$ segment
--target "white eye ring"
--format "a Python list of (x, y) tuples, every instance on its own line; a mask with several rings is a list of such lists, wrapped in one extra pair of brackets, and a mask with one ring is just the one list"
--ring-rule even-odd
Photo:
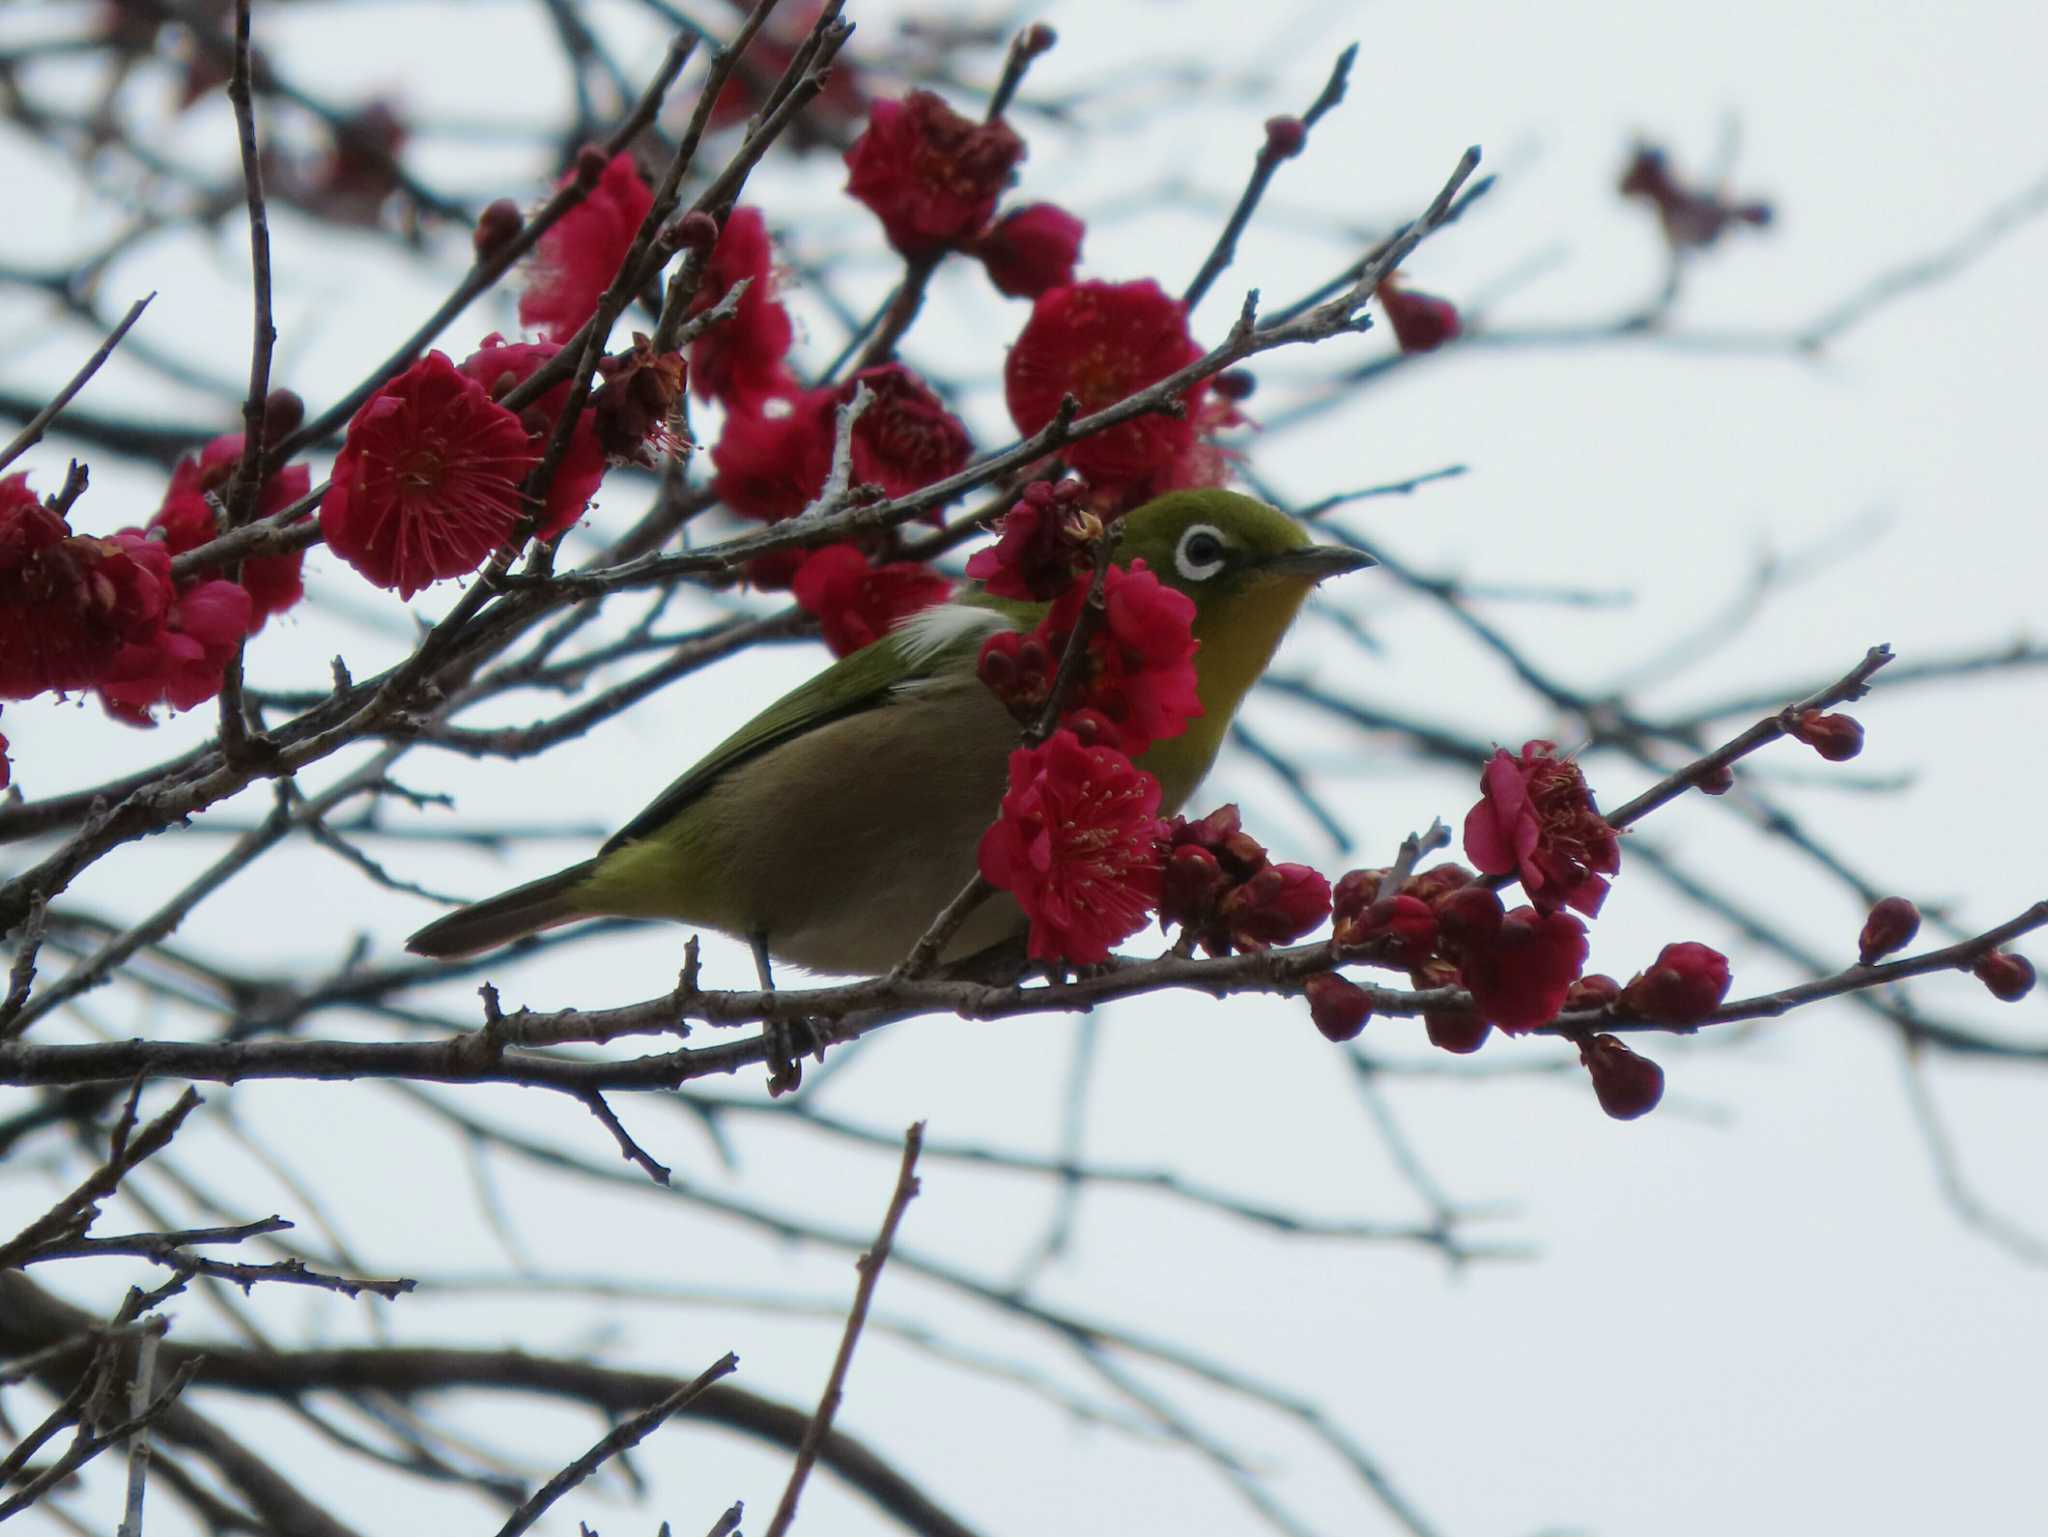
[(1219, 529), (1211, 525), (1199, 524), (1189, 527), (1184, 533), (1175, 552), (1175, 562), (1178, 573), (1184, 580), (1195, 581), (1206, 580), (1219, 572), (1226, 563), (1227, 544)]

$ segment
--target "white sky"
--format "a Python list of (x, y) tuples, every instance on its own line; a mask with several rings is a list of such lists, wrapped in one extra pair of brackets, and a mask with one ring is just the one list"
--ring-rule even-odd
[[(1481, 1229), (1541, 1254), (1459, 1273), (1400, 1247), (1280, 1238), (1151, 1198), (1098, 1192), (1044, 1295), (1085, 1315), (1175, 1340), (1323, 1405), (1448, 1537), (1534, 1533), (2036, 1532), (2045, 1278), (1959, 1221), (1912, 1126), (1896, 1044), (1843, 1004), (1760, 1027), (1742, 1049), (1655, 1042), (1671, 1095), (1645, 1122), (1608, 1123), (1579, 1078), (1391, 1080), (1389, 1100), (1431, 1174), (1458, 1200), (1513, 1209)], [(1213, 341), (1248, 284), (1284, 301), (1347, 259), (1333, 225), (1368, 232), (1421, 206), (1470, 142), (1503, 184), (1411, 264), (1416, 284), (1464, 300), (1514, 282), (1491, 318), (1513, 328), (1602, 320), (1655, 290), (1662, 257), (1646, 213), (1611, 194), (1631, 133), (1667, 140), (1682, 169), (1707, 164), (1737, 124), (1736, 187), (1774, 200), (1780, 224), (1700, 262), (1676, 320), (1683, 332), (1783, 334), (1890, 268), (1937, 249), (2048, 173), (2039, 73), (2048, 33), (2032, 6), (1729, 5), (1065, 6), (1027, 95), (1129, 75), (1143, 105), (1076, 146), (1035, 126), (1021, 190), (1091, 215), (1087, 273), (1184, 283), (1237, 190), (1266, 115), (1305, 107), (1344, 41), (1364, 42), (1349, 102), (1319, 128), (1197, 320)], [(1461, 461), (1469, 476), (1352, 516), (1415, 564), (1480, 580), (1630, 590), (1623, 610), (1503, 606), (1488, 613), (1563, 678), (1596, 689), (1719, 613), (1762, 552), (1837, 554), (1651, 703), (1835, 676), (1878, 640), (1913, 660), (2036, 634), (2047, 549), (2035, 456), (2048, 328), (2037, 290), (2048, 226), (2027, 226), (1955, 278), (1889, 307), (1815, 362), (1634, 344), (1460, 351), (1410, 370), (1254, 452), (1261, 470), (1304, 499)], [(1289, 1001), (1164, 997), (1107, 1012), (1086, 1151), (1330, 1217), (1413, 1219), (1418, 1209), (1333, 1050)], [(1978, 930), (2040, 898), (2040, 682), (2027, 674), (1877, 694), (1859, 709), (1870, 745), (1849, 776), (1781, 748), (1785, 801), (1879, 881)], [(989, 1534), (1259, 1531), (1256, 1517), (1192, 1454), (1095, 1427), (875, 1334), (863, 1344), (841, 1420)], [(213, 1092), (320, 1187), (368, 1266), (442, 1273), (502, 1265), (459, 1146), (377, 1087), (258, 1085)], [(385, 86), (452, 115), (514, 121), (562, 89), (536, 7), (344, 5), (264, 20), (283, 65), (339, 102)], [(507, 766), (419, 756), (407, 782), (460, 791), (464, 816), (616, 824), (760, 701), (818, 665), (808, 646), (698, 677), (546, 759)], [(936, 1140), (1052, 1151), (1073, 1024), (1041, 1019), (894, 1027), (833, 1083), (823, 1103), (885, 1130), (925, 1117)], [(847, 1257), (777, 1242), (648, 1194), (614, 1195), (501, 1161), (497, 1185), (543, 1269), (836, 1297), (852, 1289)], [(399, 1338), (509, 1343), (691, 1374), (731, 1347), (746, 1385), (797, 1403), (815, 1397), (838, 1329), (753, 1313), (419, 1298), (383, 1310)], [(1570, 733), (1430, 611), (1365, 575), (1339, 597), (1384, 648), (1368, 658), (1323, 620), (1305, 622), (1278, 667), (1491, 739)], [(1227, 761), (1212, 788), (1289, 857), (1379, 864), (1406, 830), (1464, 814), (1474, 788), (1264, 700), (1252, 721), (1299, 750), (1361, 843), (1362, 862), (1334, 855), (1254, 763)], [(398, 274), (377, 249), (279, 219), (281, 374), (317, 404), (389, 349), (455, 270)], [(179, 936), (198, 950), (317, 974), (365, 930), (387, 948), (429, 913), (304, 850), (238, 880)], [(744, 1181), (728, 1183), (695, 1124), (649, 1103), (618, 1108), (678, 1178), (864, 1233), (880, 1218), (895, 1159), (743, 1119)], [(2039, 1071), (1938, 1061), (1929, 1077), (1975, 1194), (2014, 1223), (2048, 1234)], [(681, 1426), (643, 1448), (644, 1506), (572, 1497), (546, 1530), (702, 1530), (736, 1496), (764, 1521), (786, 1459)], [(1711, 804), (1681, 803), (1641, 835), (1738, 891), (1799, 940), (1851, 958), (1858, 905)], [(241, 229), (208, 245), (159, 246), (107, 274), (109, 303), (157, 287), (146, 334), (230, 379), (245, 368)], [(902, 1243), (1001, 1282), (1039, 1238), (1051, 1191), (934, 1159)], [(1316, 1533), (1392, 1530), (1354, 1478), (1272, 1415), (1152, 1371), (1145, 1378), (1244, 1452)], [(267, 631), (251, 665), (265, 683), (316, 686), (337, 649), (362, 677), (405, 642), (397, 605), (317, 553), (308, 574), (327, 606)], [(46, 702), (6, 708), (20, 783), (35, 796), (109, 776), (195, 735), (181, 722), (148, 739)], [(1791, 979), (1781, 964), (1671, 900), (1640, 866), (1626, 868), (1594, 935), (1594, 966), (1626, 976), (1671, 938), (1726, 948), (1744, 993)], [(497, 977), (509, 1004), (598, 1006), (650, 996), (673, 979), (679, 935), (653, 929)], [(989, 387), (1023, 313), (968, 273), (940, 288), (909, 355), (978, 389), (980, 439), (1004, 430)], [(768, 172), (761, 200), (863, 305), (891, 278), (862, 211), (830, 201), (831, 165)], [(487, 1532), (497, 1523), (471, 1498), (368, 1477), (292, 1429), (292, 1471), (372, 1530)], [(881, 1306), (1109, 1396), (1042, 1341), (897, 1268)], [(104, 217), (14, 138), (0, 152), (34, 219), (9, 230), (9, 262), (52, 260)], [(222, 842), (178, 835), (94, 870), (77, 899), (133, 917), (190, 876)], [(590, 1416), (499, 1401), (465, 1423), (552, 1468), (596, 1437)], [(501, 860), (377, 848), (423, 880), (475, 895), (583, 855), (568, 841)], [(614, 1149), (581, 1110), (503, 1091), (450, 1097), (611, 1168)], [(5, 382), (46, 385), (82, 356), (78, 335), (7, 295)], [(465, 191), (533, 195), (532, 152), (425, 142), (421, 174)], [(2010, 1010), (1960, 976), (1914, 990), (1931, 1012), (2038, 1041), (2041, 1001)], [(179, 1147), (258, 1214), (301, 1211), (203, 1126)], [(75, 520), (96, 530), (144, 518), (161, 485), (108, 461)], [(204, 408), (117, 361), (84, 401), (188, 418)], [(285, 1296), (258, 1310), (280, 1330), (358, 1339), (361, 1305)], [(823, 1475), (806, 1496), (804, 1531), (859, 1536), (889, 1525)], [(109, 993), (47, 1038), (176, 1027)], [(1334, 364), (1336, 349), (1269, 361), (1255, 412)], [(224, 104), (184, 119), (174, 149), (232, 154)], [(1597, 757), (1592, 779), (1611, 805), (1646, 782), (1629, 764)], [(1142, 65), (1185, 60), (1221, 78), (1146, 91)], [(1560, 1045), (1494, 1042), (1477, 1066), (1556, 1060)], [(796, 295), (817, 361), (838, 341), (814, 295)], [(1406, 1062), (1419, 1030), (1380, 1021), (1366, 1044)], [(708, 942), (708, 981), (743, 982), (744, 952)], [(0, 1229), (45, 1198), (19, 1181), (0, 1196)], [(1883, 796), (1827, 789), (1866, 775), (1907, 781)], [(509, 317), (488, 309), (457, 327), (451, 351)], [(198, 1301), (180, 1307), (185, 1338), (221, 1328)], [(894, 8), (853, 2), (866, 47)], [(598, 12), (619, 40), (649, 36), (618, 7)], [(69, 444), (30, 457), (47, 491)], [(377, 1036), (386, 1026), (326, 1017), (322, 1030)], [(184, 1529), (160, 1497), (151, 1537)], [(272, 1417), (214, 1401), (244, 1428)]]

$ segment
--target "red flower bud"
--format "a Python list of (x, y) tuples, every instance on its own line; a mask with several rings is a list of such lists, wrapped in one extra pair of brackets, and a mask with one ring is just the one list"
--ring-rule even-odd
[(501, 198), (489, 203), (479, 216), (473, 231), (473, 246), (478, 260), (487, 260), (516, 238), (523, 227), (523, 216), (518, 204), (510, 198)]
[(266, 440), (273, 448), (280, 439), (296, 430), (303, 421), (305, 412), (303, 399), (294, 391), (277, 387), (266, 396), (263, 415)]
[(1085, 231), (1084, 222), (1055, 205), (1039, 202), (1008, 213), (977, 238), (972, 250), (983, 262), (997, 291), (1011, 297), (1034, 298), (1050, 289), (1072, 283)]
[(1686, 942), (1664, 946), (1655, 965), (1634, 977), (1623, 991), (1620, 1002), (1624, 1011), (1634, 1016), (1680, 1024), (1695, 1024), (1711, 1015), (1725, 997), (1732, 979), (1726, 957), (1702, 943)]
[(1062, 728), (1073, 732), (1083, 745), (1089, 747), (1100, 746), (1124, 750), (1124, 736), (1101, 710), (1090, 707), (1064, 712), (1061, 718)]
[(1370, 1018), (1370, 995), (1362, 988), (1332, 971), (1311, 975), (1304, 985), (1312, 1019), (1318, 1029), (1331, 1041), (1339, 1043), (1351, 1040), (1360, 1034)]
[(1611, 976), (1596, 973), (1587, 975), (1574, 982), (1567, 990), (1564, 1005), (1564, 1012), (1607, 1008), (1617, 1001), (1622, 991), (1621, 985)]
[(1872, 907), (1859, 939), (1859, 957), (1862, 965), (1871, 965), (1884, 956), (1900, 950), (1911, 942), (1919, 929), (1922, 915), (1910, 900), (1896, 896), (1882, 899)]
[(1732, 767), (1721, 765), (1701, 771), (1694, 776), (1693, 783), (1704, 794), (1715, 796), (1727, 793), (1735, 783)]
[[(1491, 1032), (1492, 1025), (1475, 1011), (1465, 1007), (1438, 1007), (1424, 1009), (1423, 1018), (1428, 1039), (1439, 1048), (1459, 1054), (1467, 1054), (1478, 1050)], [(1456, 964), (1440, 957), (1435, 957), (1410, 970), (1411, 983), (1418, 991), (1463, 986), (1463, 979)]]
[(690, 210), (667, 225), (662, 232), (663, 243), (672, 249), (708, 252), (717, 245), (721, 232), (717, 220), (710, 214), (702, 210)]
[(1603, 1033), (1580, 1044), (1581, 1060), (1589, 1072), (1598, 1102), (1609, 1116), (1619, 1120), (1634, 1120), (1654, 1109), (1662, 1098), (1665, 1075), (1656, 1063), (1635, 1053), (1617, 1038)]
[(1448, 301), (1428, 294), (1399, 287), (1391, 277), (1380, 283), (1377, 294), (1400, 349), (1404, 354), (1432, 351), (1461, 335), (1462, 323), (1455, 305)]
[(1333, 913), (1339, 923), (1355, 922), (1377, 898), (1378, 890), (1389, 872), (1384, 869), (1360, 869), (1346, 872), (1335, 885), (1333, 892)]
[(1505, 916), (1504, 906), (1497, 894), (1488, 887), (1467, 884), (1449, 892), (1435, 906), (1436, 921), (1446, 949), (1456, 954), (1464, 954), (1490, 945), (1499, 935)]
[(2006, 951), (1993, 951), (1980, 959), (1973, 968), (1974, 975), (1985, 984), (1995, 997), (2007, 1002), (2016, 1002), (2024, 998), (2035, 985), (2036, 973), (2032, 964), (2023, 957)]
[(1474, 873), (1462, 865), (1452, 862), (1445, 862), (1410, 878), (1402, 888), (1404, 892), (1432, 905), (1439, 905), (1450, 893), (1471, 883), (1475, 878)]
[(1427, 1010), (1424, 1014), (1426, 1034), (1433, 1045), (1456, 1054), (1470, 1054), (1479, 1050), (1492, 1031), (1491, 1024), (1471, 1011)]
[(1196, 845), (1184, 845), (1173, 849), (1166, 862), (1162, 885), (1160, 912), (1162, 927), (1175, 923), (1192, 925), (1205, 921), (1224, 890), (1231, 884), (1212, 850)]
[(1330, 912), (1330, 886), (1324, 877), (1305, 865), (1286, 863), (1267, 866), (1228, 894), (1223, 900), (1219, 917), (1228, 927), (1232, 941), (1241, 950), (1252, 950), (1293, 942), (1320, 925)]
[(1263, 152), (1263, 158), (1275, 161), (1292, 158), (1300, 153), (1306, 143), (1307, 129), (1301, 119), (1288, 115), (1280, 115), (1268, 119), (1265, 124), (1266, 141)]
[(612, 162), (601, 147), (594, 145), (585, 145), (578, 152), (574, 168), (574, 178), (577, 184), (587, 191), (597, 186)]
[(1813, 748), (1825, 759), (1832, 762), (1846, 761), (1857, 756), (1862, 750), (1864, 734), (1862, 726), (1852, 716), (1809, 709), (1800, 714), (1790, 728), (1790, 734)]
[(1214, 393), (1225, 400), (1236, 403), (1249, 399), (1256, 391), (1256, 376), (1247, 369), (1232, 369), (1211, 379), (1211, 387)]
[(1428, 904), (1413, 896), (1404, 894), (1374, 901), (1358, 918), (1347, 920), (1341, 941), (1349, 946), (1383, 940), (1388, 957), (1402, 966), (1415, 967), (1428, 960), (1437, 946), (1438, 918)]

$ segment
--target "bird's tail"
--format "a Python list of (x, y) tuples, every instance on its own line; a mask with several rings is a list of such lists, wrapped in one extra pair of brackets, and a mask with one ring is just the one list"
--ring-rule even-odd
[(452, 960), (473, 955), (540, 931), (589, 916), (569, 894), (593, 873), (597, 862), (593, 859), (453, 911), (420, 929), (407, 940), (406, 948), (416, 955)]

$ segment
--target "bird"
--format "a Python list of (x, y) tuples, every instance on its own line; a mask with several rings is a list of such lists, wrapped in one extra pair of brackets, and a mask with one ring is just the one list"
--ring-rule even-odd
[[(899, 965), (977, 870), (977, 842), (998, 813), (1020, 725), (976, 672), (983, 641), (1003, 628), (1032, 629), (1048, 606), (996, 598), (972, 585), (947, 602), (922, 610), (783, 696), (714, 748), (604, 844), (594, 858), (446, 914), (409, 937), (407, 949), (424, 957), (462, 959), (562, 924), (595, 917), (662, 918), (729, 934), (752, 943), (766, 982), (772, 962), (824, 973), (875, 975)], [(1186, 804), (1217, 757), (1233, 717), (1312, 592), (1322, 580), (1374, 564), (1363, 552), (1316, 542), (1304, 524), (1260, 500), (1222, 489), (1188, 489), (1155, 497), (1112, 526), (1118, 564), (1143, 560), (1159, 581), (1192, 599), (1200, 713), (1180, 735), (1152, 743), (1134, 762), (1159, 781), (1163, 816)], [(943, 952), (949, 962), (1023, 935), (1027, 919), (1010, 895), (998, 892), (973, 912)]]

